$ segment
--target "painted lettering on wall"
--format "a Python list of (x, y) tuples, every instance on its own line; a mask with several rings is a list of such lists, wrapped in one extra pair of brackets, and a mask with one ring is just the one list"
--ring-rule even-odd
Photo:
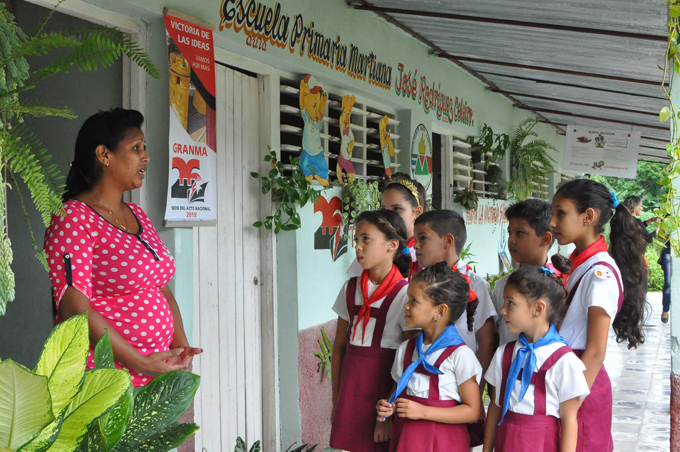
[(352, 43), (343, 42), (340, 35), (327, 35), (315, 28), (314, 21), (306, 22), (302, 14), (290, 15), (282, 13), (281, 3), (277, 2), (273, 7), (256, 0), (222, 0), (220, 8), (220, 17), (219, 30), (232, 29), (237, 33), (244, 32), (247, 36), (247, 44), (265, 52), (270, 44), (283, 49), (287, 48), (291, 54), (297, 53), (302, 57), (306, 56), (313, 61), (336, 70), (349, 76), (389, 91), (392, 86), (392, 66), (380, 60), (373, 51), (367, 51)]
[(438, 120), (449, 123), (459, 122), (472, 127), (474, 124), (472, 109), (462, 97), (455, 97), (455, 99), (441, 91), (441, 83), (432, 82), (430, 85), (425, 75), (418, 77), (418, 70), (412, 71), (405, 69), (404, 63), (398, 63), (398, 72), (396, 76), (395, 91), (397, 95), (415, 100), (422, 106), (425, 113), (428, 114), (433, 110)]

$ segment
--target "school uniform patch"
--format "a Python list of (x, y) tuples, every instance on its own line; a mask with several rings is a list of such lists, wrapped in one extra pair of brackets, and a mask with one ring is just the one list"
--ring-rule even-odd
[(609, 279), (613, 276), (610, 270), (606, 269), (598, 269), (596, 270), (595, 271), (595, 275), (600, 278), (603, 279)]

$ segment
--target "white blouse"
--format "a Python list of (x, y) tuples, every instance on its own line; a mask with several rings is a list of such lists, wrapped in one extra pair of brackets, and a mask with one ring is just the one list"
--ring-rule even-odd
[[(566, 353), (546, 373), (545, 377), (546, 397), (546, 414), (560, 419), (560, 403), (577, 397), (582, 401), (590, 392), (583, 372), (586, 370), (585, 365), (574, 353)], [(502, 364), (505, 347), (509, 344), (505, 344), (498, 348), (485, 375), (485, 380), (496, 388), (495, 403), (501, 408), (500, 392), (503, 376)], [(510, 400), (509, 411), (521, 414), (534, 415), (534, 384), (530, 385), (523, 399), (520, 403), (519, 398), (521, 387), (521, 380), (516, 380)], [(558, 342), (535, 349), (536, 359), (536, 365), (534, 372), (538, 371), (545, 361), (556, 351), (565, 345)], [(513, 360), (522, 344), (517, 340), (513, 352)]]

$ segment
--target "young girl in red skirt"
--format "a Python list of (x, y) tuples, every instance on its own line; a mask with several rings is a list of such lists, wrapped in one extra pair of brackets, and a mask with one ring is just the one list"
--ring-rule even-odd
[(494, 387), (489, 407), (483, 452), (518, 452), (531, 451), (554, 452), (575, 452), (578, 431), (577, 414), (581, 401), (590, 392), (583, 373), (585, 367), (557, 331), (554, 325), (564, 300), (564, 287), (560, 279), (547, 267), (528, 266), (520, 268), (509, 275), (504, 291), (504, 305), (501, 310), (508, 333), (519, 334), (519, 339), (503, 345), (497, 350), (485, 375), (486, 380)]
[(406, 227), (401, 217), (395, 211), (382, 210), (361, 213), (356, 219), (356, 259), (363, 269), (360, 278), (353, 277), (342, 288), (333, 309), (338, 315), (337, 329), (332, 359), (333, 418), (330, 442), (332, 448), (355, 452), (375, 452), (388, 450), (392, 423), (375, 423), (375, 405), (378, 400), (389, 396), (392, 385), (390, 373), (396, 350), (404, 338), (404, 331), (408, 330), (403, 314), (403, 307), (407, 300), (407, 276), (411, 260), (410, 253), (406, 245)]
[[(381, 209), (392, 210), (401, 216), (405, 223), (407, 231), (407, 244), (411, 257), (411, 262), (408, 275), (408, 280), (421, 269), (416, 258), (415, 248), (414, 225), (416, 218), (426, 211), (426, 191), (422, 184), (411, 178), (407, 173), (399, 172), (383, 182), (381, 201)], [(346, 272), (349, 277), (360, 276), (362, 269), (356, 260), (355, 260)]]
[[(615, 194), (601, 184), (589, 179), (578, 179), (560, 185), (552, 200), (553, 210), (551, 225), (559, 245), (574, 244), (576, 248), (567, 261), (559, 255), (553, 256), (553, 265), (566, 275), (567, 298), (565, 302), (566, 310), (559, 331), (586, 366), (585, 374), (591, 393), (584, 401), (578, 413), (579, 434), (577, 451), (611, 452), (614, 448), (611, 433), (612, 411), (612, 396), (611, 383), (603, 365), (609, 330), (612, 325), (619, 342), (627, 341), (629, 349), (636, 347), (644, 341), (641, 325), (646, 300), (643, 282), (645, 274), (643, 255), (646, 245), (638, 224), (627, 208), (619, 203)], [(611, 229), (609, 250), (601, 234), (609, 221)]]
[(477, 303), (476, 294), (469, 288), (469, 282), (458, 272), (453, 272), (446, 262), (441, 262), (424, 269), (414, 276), (408, 288), (409, 301), (404, 308), (406, 326), (423, 330), (418, 336), (402, 343), (397, 352), (392, 369), (392, 376), (397, 383), (396, 388), (389, 400), (383, 398), (377, 404), (378, 424), (386, 424), (394, 413), (390, 452), (469, 452), (469, 440), (467, 424), (480, 418), (481, 400), (479, 391), (482, 369), (472, 350), (466, 346), (454, 324), (466, 311), (468, 329), (472, 329), (473, 316)]

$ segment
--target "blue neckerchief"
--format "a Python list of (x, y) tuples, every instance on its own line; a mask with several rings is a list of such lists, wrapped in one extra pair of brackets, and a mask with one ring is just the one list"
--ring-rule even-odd
[(421, 332), (416, 339), (416, 348), (418, 359), (412, 362), (402, 374), (397, 384), (397, 388), (390, 398), (388, 403), (394, 403), (399, 394), (404, 390), (418, 366), (422, 364), (426, 371), (432, 374), (444, 374), (438, 368), (426, 361), (426, 357), (436, 351), (450, 346), (454, 346), (465, 343), (457, 331), (455, 325), (449, 325), (431, 345), (425, 353), (423, 353), (423, 333)]
[(522, 375), (519, 401), (522, 401), (530, 384), (536, 365), (535, 349), (547, 345), (557, 342), (567, 343), (557, 332), (554, 325), (552, 323), (548, 332), (540, 339), (534, 343), (529, 343), (524, 334), (520, 332), (519, 340), (523, 346), (517, 350), (517, 353), (511, 364), (506, 384), (504, 397), (502, 403), (502, 416), (499, 425), (502, 423), (504, 416), (509, 409), (510, 399), (520, 372), (524, 368)]

